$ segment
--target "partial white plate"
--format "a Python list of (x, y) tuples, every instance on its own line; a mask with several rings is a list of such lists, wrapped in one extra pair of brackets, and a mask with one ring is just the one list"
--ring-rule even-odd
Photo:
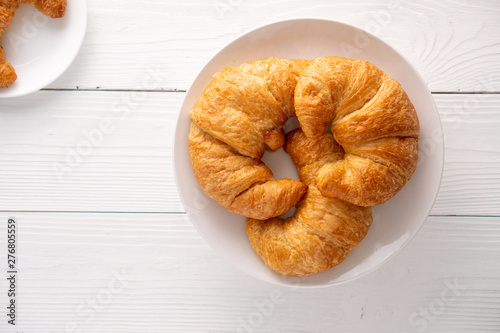
[(3, 34), (1, 44), (4, 49), (7, 59), (15, 68), (17, 75), (17, 79), (10, 87), (0, 89), (0, 98), (15, 97), (25, 95), (36, 91), (48, 85), (58, 78), (70, 66), (77, 54), (84, 38), (87, 24), (87, 9), (85, 0), (69, 0), (64, 17), (53, 19), (42, 14), (32, 5), (22, 4), (15, 14), (12, 24)]
[[(181, 198), (190, 219), (201, 235), (218, 254), (243, 271), (261, 280), (281, 285), (308, 287), (321, 287), (339, 284), (354, 280), (378, 268), (403, 249), (417, 233), (425, 221), (436, 198), (443, 169), (443, 154), (442, 130), (436, 106), (424, 80), (408, 61), (391, 47), (376, 37), (355, 27), (343, 23), (320, 19), (296, 19), (270, 24), (253, 30), (236, 39), (220, 51), (209, 61), (196, 78), (187, 94), (178, 118), (173, 156), (176, 181)], [(374, 221), (368, 235), (340, 265), (327, 271), (304, 278), (285, 277), (275, 273), (264, 265), (251, 248), (245, 232), (245, 217), (230, 213), (204, 194), (193, 175), (188, 154), (189, 111), (215, 73), (227, 66), (236, 66), (251, 60), (272, 56), (278, 57), (311, 59), (331, 55), (343, 56), (365, 60), (374, 64), (399, 81), (416, 107), (421, 125), (419, 164), (409, 183), (391, 200), (374, 208)], [(281, 150), (274, 153), (266, 153), (264, 160), (278, 178), (292, 176), (297, 179), (295, 168), (285, 153)]]

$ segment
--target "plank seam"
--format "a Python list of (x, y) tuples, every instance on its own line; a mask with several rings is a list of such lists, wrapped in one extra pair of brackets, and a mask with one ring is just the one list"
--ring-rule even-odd
[[(96, 92), (100, 91), (105, 92), (154, 92), (179, 93), (183, 93), (187, 92), (187, 89), (179, 89), (175, 88), (171, 89), (126, 89), (106, 88), (102, 88), (96, 87), (95, 89), (85, 88), (44, 88), (40, 91), (66, 91), (70, 92), (77, 91), (81, 91), (90, 92), (88, 91)], [(499, 95), (500, 91), (434, 91), (430, 94), (437, 95), (472, 95), (476, 94), (489, 95)]]
[[(187, 212), (183, 211), (174, 211), (170, 212), (160, 211), (64, 211), (42, 210), (0, 210), (0, 213), (44, 213), (77, 214), (137, 214), (176, 215), (187, 215)], [(466, 214), (462, 215), (456, 214), (429, 214), (428, 217), (445, 217), (480, 218), (492, 218), (496, 217), (500, 218), (500, 215), (484, 215)]]

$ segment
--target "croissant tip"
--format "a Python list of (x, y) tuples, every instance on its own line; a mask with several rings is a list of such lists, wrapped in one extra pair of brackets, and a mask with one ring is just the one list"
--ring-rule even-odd
[(5, 88), (9, 86), (14, 83), (17, 79), (17, 75), (13, 67), (8, 63), (6, 64), (0, 68), (0, 88)]

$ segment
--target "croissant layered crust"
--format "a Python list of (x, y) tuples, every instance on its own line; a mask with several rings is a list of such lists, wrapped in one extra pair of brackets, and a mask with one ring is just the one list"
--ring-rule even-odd
[[(52, 18), (59, 18), (64, 16), (67, 4), (67, 0), (0, 0), (0, 42), (4, 32), (10, 25), (14, 17), (14, 13), (22, 3), (32, 4), (42, 13)], [(0, 46), (0, 88), (4, 88), (10, 85), (16, 81), (17, 77), (15, 70), (11, 64), (7, 60), (3, 50)]]
[(191, 123), (189, 138), (189, 155), (195, 176), (201, 188), (215, 201), (230, 211), (239, 214), (261, 220), (284, 214), (298, 202), (307, 189), (306, 184), (290, 179), (275, 180), (271, 170), (260, 160), (239, 154), (235, 149), (204, 131), (194, 123)]
[(194, 106), (190, 114), (191, 118), (199, 127), (208, 132), (214, 137), (228, 144), (240, 154), (258, 159), (262, 158), (266, 149), (274, 151), (280, 148), (284, 143), (284, 133), (282, 127), (289, 117), (295, 116), (294, 107), (294, 90), (300, 73), (307, 62), (302, 60), (287, 60), (275, 58), (267, 58), (247, 63), (239, 67), (229, 67), (216, 74)]

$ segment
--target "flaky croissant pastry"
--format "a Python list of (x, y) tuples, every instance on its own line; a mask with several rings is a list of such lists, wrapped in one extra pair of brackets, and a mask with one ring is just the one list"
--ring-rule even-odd
[(259, 219), (265, 219), (283, 214), (295, 205), (305, 193), (307, 185), (291, 179), (275, 180), (271, 171), (260, 160), (266, 149), (276, 150), (284, 144), (285, 135), (282, 127), (288, 118), (294, 116), (293, 94), (299, 74), (307, 61), (267, 58), (245, 64), (237, 68), (233, 67), (225, 69), (216, 75), (194, 106), (190, 114), (193, 121), (189, 136), (189, 155), (195, 176), (202, 189), (213, 199), (231, 212)]
[(417, 163), (419, 124), (417, 114), (407, 95), (398, 82), (368, 62), (338, 57), (322, 57), (311, 61), (301, 74), (295, 92), (295, 109), (302, 129), (308, 137), (315, 137), (325, 132), (331, 120), (331, 130), (336, 141), (341, 145), (345, 152), (344, 158), (334, 163), (325, 164), (318, 173), (318, 187), (323, 194), (330, 197), (336, 197), (357, 205), (371, 206), (383, 203), (395, 195), (407, 182), (415, 170)]
[[(14, 16), (15, 11), (18, 9), (21, 3), (33, 4), (40, 12), (52, 18), (59, 18), (64, 16), (67, 4), (67, 0), (0, 0), (0, 42), (4, 32), (10, 25)], [(0, 88), (6, 87), (16, 81), (17, 77), (15, 70), (6, 58), (3, 50), (0, 46)]]
[(294, 101), (294, 93), (299, 75), (308, 62), (301, 60), (293, 60), (273, 58), (267, 58), (246, 63), (239, 67), (229, 67), (216, 74), (194, 106), (190, 113), (191, 119), (201, 128), (213, 136), (229, 145), (242, 155), (260, 159), (267, 148), (274, 151), (281, 147), (284, 143), (284, 133), (282, 127), (289, 117), (295, 116)]
[(289, 153), (298, 170), (300, 180), (309, 186), (307, 192), (297, 205), (297, 209), (293, 216), (285, 219), (275, 217), (265, 221), (247, 218), (246, 231), (253, 249), (266, 265), (281, 275), (304, 276), (324, 271), (338, 265), (366, 235), (372, 222), (371, 208), (357, 206), (335, 198), (330, 198), (323, 196), (316, 186), (316, 175), (325, 163), (334, 163), (342, 159), (344, 152), (330, 134), (322, 134), (313, 138), (307, 138), (302, 131), (298, 129), (288, 134), (284, 150)]
[(284, 214), (298, 202), (305, 192), (307, 188), (306, 184), (290, 179), (275, 180), (271, 170), (260, 160), (239, 154), (234, 148), (213, 137), (192, 122), (189, 135), (189, 154), (195, 175), (202, 189), (207, 193), (217, 202), (227, 209), (235, 213), (259, 219), (265, 219)]

